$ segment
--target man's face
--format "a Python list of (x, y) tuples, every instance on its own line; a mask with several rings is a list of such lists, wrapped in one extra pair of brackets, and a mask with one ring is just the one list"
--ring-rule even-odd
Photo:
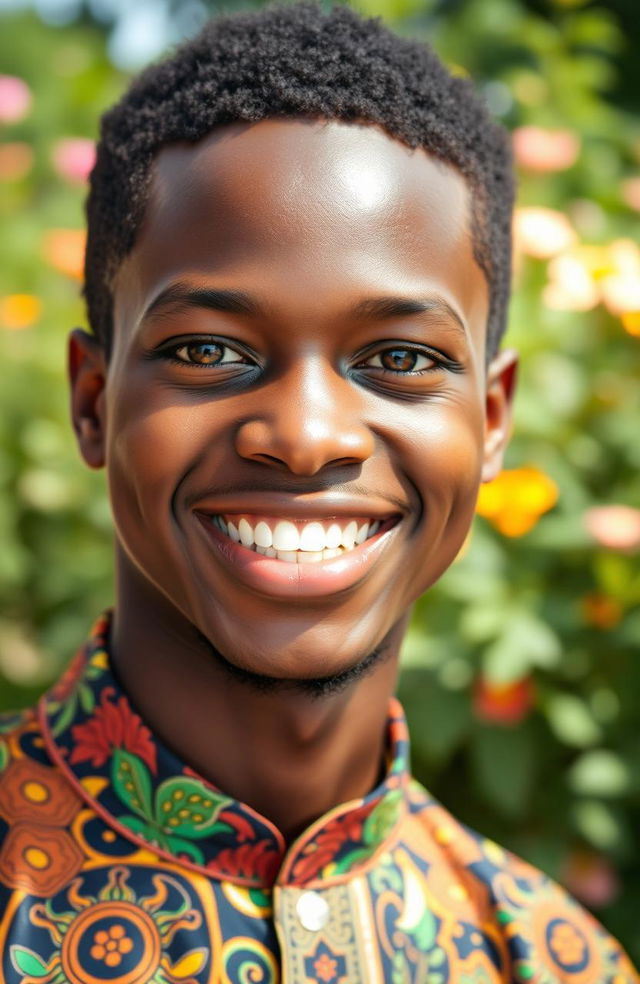
[(509, 369), (497, 366), (487, 383), (484, 348), (489, 289), (472, 255), (468, 188), (457, 172), (420, 150), (412, 151), (371, 126), (288, 120), (222, 127), (200, 144), (165, 147), (156, 162), (151, 195), (141, 233), (115, 284), (114, 345), (97, 409), (124, 577), (135, 570), (148, 584), (158, 612), (175, 608), (233, 664), (254, 673), (297, 680), (343, 673), (380, 645), (417, 597), (449, 566), (461, 547), (473, 514), (479, 481), (496, 469), (504, 437)]

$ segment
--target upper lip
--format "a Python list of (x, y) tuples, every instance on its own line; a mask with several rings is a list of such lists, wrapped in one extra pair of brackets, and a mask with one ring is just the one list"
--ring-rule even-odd
[(318, 520), (342, 517), (349, 518), (369, 517), (375, 520), (383, 521), (407, 512), (407, 507), (380, 497), (375, 497), (317, 494), (284, 495), (275, 493), (240, 493), (232, 497), (226, 496), (218, 498), (208, 497), (197, 501), (193, 506), (195, 512), (211, 515), (221, 515), (238, 513), (268, 516), (285, 519)]

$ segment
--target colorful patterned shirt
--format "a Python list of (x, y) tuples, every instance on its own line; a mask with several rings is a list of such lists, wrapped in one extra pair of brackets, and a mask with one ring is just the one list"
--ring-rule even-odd
[(153, 735), (132, 707), (110, 669), (106, 643), (109, 619), (103, 617), (74, 663), (34, 711), (3, 718), (0, 742), (0, 977), (2, 984), (353, 984), (488, 984), (503, 982), (594, 984), (638, 984), (639, 979), (619, 946), (585, 911), (538, 871), (456, 822), (409, 774), (406, 725), (398, 702), (390, 704), (388, 773), (379, 786), (363, 799), (340, 805), (315, 822), (289, 847), (269, 821), (199, 777)]

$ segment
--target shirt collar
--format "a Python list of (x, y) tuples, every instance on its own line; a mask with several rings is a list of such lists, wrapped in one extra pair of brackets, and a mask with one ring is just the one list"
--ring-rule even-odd
[(253, 887), (268, 888), (274, 884), (305, 885), (340, 878), (367, 865), (376, 854), (387, 847), (405, 812), (408, 781), (408, 735), (401, 705), (392, 697), (388, 722), (388, 770), (382, 782), (366, 797), (338, 806), (311, 825), (287, 850), (283, 837), (273, 825), (248, 806), (229, 797), (184, 764), (149, 729), (131, 705), (111, 669), (107, 647), (110, 619), (108, 613), (97, 620), (88, 640), (57, 684), (41, 699), (40, 712), (44, 738), (51, 757), (91, 807), (116, 831), (155, 853), (203, 873)]

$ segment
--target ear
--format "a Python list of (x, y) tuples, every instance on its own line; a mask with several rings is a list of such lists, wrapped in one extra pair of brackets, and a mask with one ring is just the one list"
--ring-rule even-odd
[(517, 376), (518, 356), (514, 350), (509, 349), (500, 352), (490, 363), (487, 374), (484, 451), (482, 474), (482, 481), (487, 482), (495, 478), (501, 469), (504, 455), (511, 433), (513, 398)]
[(88, 466), (95, 469), (103, 467), (105, 462), (105, 401), (106, 363), (104, 349), (96, 338), (81, 329), (75, 329), (69, 337), (68, 368), (71, 392), (71, 412), (72, 422), (82, 457)]

